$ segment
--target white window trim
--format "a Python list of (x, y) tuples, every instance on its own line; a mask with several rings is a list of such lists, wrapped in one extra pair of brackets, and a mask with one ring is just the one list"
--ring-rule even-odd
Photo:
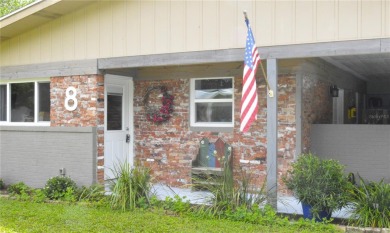
[[(38, 79), (28, 80), (23, 80), (8, 82), (0, 82), (0, 85), (6, 85), (7, 95), (7, 114), (6, 112), (7, 117), (7, 121), (0, 121), (0, 126), (50, 126), (50, 120), (48, 121), (39, 121), (39, 114), (38, 110), (39, 106), (38, 100), (39, 96), (39, 90), (38, 84), (41, 83), (50, 83), (50, 78), (42, 78)], [(10, 85), (13, 84), (17, 84), (20, 83), (34, 83), (34, 122), (11, 122), (11, 110), (10, 112), (11, 104), (11, 92)]]
[(195, 100), (195, 81), (197, 80), (212, 79), (225, 79), (227, 78), (232, 79), (232, 88), (234, 91), (234, 77), (207, 77), (205, 78), (192, 78), (190, 81), (190, 127), (211, 128), (233, 128), (234, 126), (234, 92), (233, 90), (233, 95), (231, 100), (232, 106), (232, 122), (227, 123), (225, 122), (217, 123), (219, 122), (195, 122), (196, 117), (195, 104), (198, 103), (205, 102), (209, 103), (210, 102), (227, 102), (229, 101), (218, 99), (214, 99), (213, 101), (200, 99), (199, 100)]

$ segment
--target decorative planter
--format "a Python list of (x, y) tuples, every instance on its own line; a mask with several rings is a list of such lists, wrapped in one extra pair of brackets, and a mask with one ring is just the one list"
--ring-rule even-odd
[[(302, 207), (303, 213), (304, 218), (309, 219), (313, 219), (313, 216), (311, 210), (312, 206), (304, 203), (302, 203)], [(319, 218), (316, 218), (315, 221), (320, 222), (325, 218), (328, 220), (330, 219), (331, 215), (332, 214), (327, 212), (327, 211), (324, 210), (319, 213)]]

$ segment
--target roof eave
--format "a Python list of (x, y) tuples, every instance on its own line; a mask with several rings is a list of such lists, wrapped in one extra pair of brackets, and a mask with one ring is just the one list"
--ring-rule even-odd
[(41, 25), (57, 18), (72, 11), (79, 9), (84, 6), (96, 0), (39, 0), (24, 7), (10, 14), (0, 18), (0, 41), (4, 41)]
[(31, 15), (41, 10), (46, 8), (51, 5), (55, 4), (63, 0), (49, 0), (51, 1), (43, 0), (39, 0), (31, 3), (15, 11), (0, 18), (0, 29), (4, 29), (3, 28)]

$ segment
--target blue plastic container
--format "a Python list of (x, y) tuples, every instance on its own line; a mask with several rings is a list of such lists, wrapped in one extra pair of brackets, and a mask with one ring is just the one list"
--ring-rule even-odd
[[(311, 210), (312, 206), (304, 203), (302, 203), (303, 214), (304, 218), (309, 219), (313, 219), (313, 216)], [(328, 213), (328, 212), (324, 210), (319, 213), (319, 218), (316, 218), (315, 221), (318, 222), (322, 222), (325, 217), (328, 221), (331, 217), (331, 213)]]

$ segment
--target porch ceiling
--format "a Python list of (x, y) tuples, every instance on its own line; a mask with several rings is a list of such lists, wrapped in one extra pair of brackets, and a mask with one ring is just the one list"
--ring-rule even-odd
[[(243, 68), (242, 62), (229, 62), (227, 63), (216, 63), (191, 65), (177, 66), (164, 66), (148, 67), (126, 68), (121, 68), (108, 71), (108, 73), (129, 74), (141, 79), (151, 79), (172, 78), (195, 75), (193, 77), (204, 77), (216, 75), (223, 73), (230, 76), (240, 75)], [(381, 53), (379, 54), (352, 55), (334, 56), (330, 56), (318, 57), (321, 59), (349, 73), (362, 80), (370, 82), (390, 81), (390, 53)], [(302, 61), (302, 59), (281, 59), (279, 65), (279, 73), (287, 73)], [(191, 69), (191, 73), (187, 72)], [(155, 77), (157, 73), (159, 77)]]
[(359, 55), (337, 56), (330, 56), (322, 57), (322, 59), (340, 68), (341, 69), (350, 73), (357, 77), (366, 81), (383, 81), (390, 80), (390, 53), (382, 53), (380, 54), (371, 54)]
[[(369, 82), (386, 81), (390, 81), (390, 38), (380, 38), (378, 39), (347, 41), (330, 42), (307, 44), (285, 45), (275, 46), (259, 47), (259, 51), (263, 60), (270, 59), (278, 59), (278, 72), (282, 74), (293, 71), (296, 67), (294, 63), (300, 62), (304, 59), (316, 58), (332, 64), (358, 78)], [(197, 75), (201, 73), (208, 75), (225, 72), (226, 75), (233, 75), (242, 73), (242, 66), (244, 49), (225, 49), (227, 50), (204, 51), (199, 51), (169, 54), (160, 54), (151, 56), (133, 56), (114, 58), (106, 58), (98, 59), (98, 68), (109, 73), (113, 72), (120, 73), (142, 79), (153, 79), (153, 75), (166, 73), (172, 77), (172, 71), (175, 71), (175, 75), (183, 77), (183, 73), (188, 78), (188, 68), (198, 70)]]

